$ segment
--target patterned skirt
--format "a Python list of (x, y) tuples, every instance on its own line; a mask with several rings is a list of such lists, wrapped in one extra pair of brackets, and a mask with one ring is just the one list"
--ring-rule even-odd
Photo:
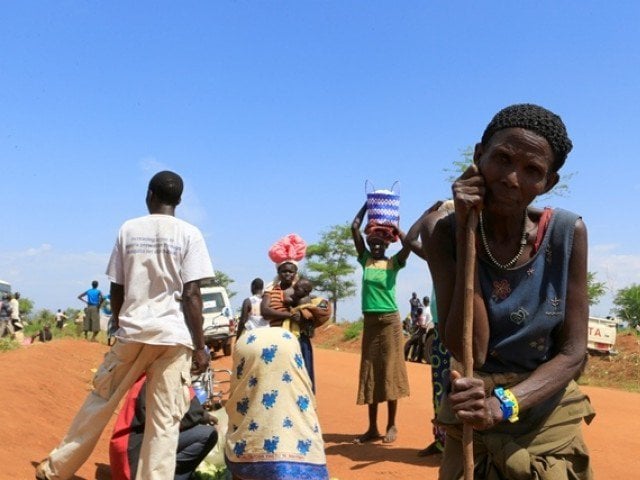
[(229, 418), (229, 423), (225, 443), (225, 455), (227, 466), (236, 479), (247, 480), (328, 480), (323, 439), (316, 411), (315, 398), (297, 338), (284, 328), (270, 327), (247, 331), (238, 339), (233, 356), (234, 363), (230, 395), (225, 407)]
[[(434, 414), (436, 417), (440, 410), (445, 391), (445, 385), (449, 383), (450, 369), (450, 354), (440, 339), (438, 331), (436, 326), (433, 342), (432, 353), (430, 360), (431, 364), (432, 384)], [(432, 431), (438, 448), (442, 451), (444, 447), (446, 434), (445, 428), (437, 424), (434, 418)]]
[(409, 396), (409, 386), (403, 350), (404, 337), (403, 337), (400, 317), (398, 312), (389, 313), (364, 313), (364, 325), (357, 404), (370, 404), (390, 401)]

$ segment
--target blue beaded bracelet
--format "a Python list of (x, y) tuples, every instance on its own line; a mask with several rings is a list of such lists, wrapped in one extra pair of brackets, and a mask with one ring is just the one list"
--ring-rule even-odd
[(510, 391), (505, 389), (501, 387), (496, 387), (493, 392), (498, 399), (500, 403), (500, 407), (504, 420), (507, 420), (512, 423), (518, 421), (519, 407), (516, 400), (514, 395)]

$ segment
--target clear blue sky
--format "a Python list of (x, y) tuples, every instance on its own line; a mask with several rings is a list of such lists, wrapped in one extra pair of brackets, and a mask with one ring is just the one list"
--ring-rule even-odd
[[(247, 295), (252, 277), (270, 278), (275, 271), (266, 253), (273, 240), (294, 231), (313, 244), (328, 226), (350, 221), (365, 199), (365, 179), (380, 188), (400, 181), (402, 225), (406, 228), (432, 201), (449, 196), (446, 171), (464, 148), (477, 142), (486, 124), (500, 107), (519, 102), (536, 102), (562, 115), (575, 146), (563, 171), (573, 173), (570, 197), (551, 199), (552, 204), (582, 213), (590, 233), (590, 269), (614, 291), (640, 280), (639, 223), (634, 216), (640, 187), (638, 155), (640, 88), (640, 5), (636, 2), (550, 1), (528, 2), (383, 2), (375, 1), (95, 2), (70, 0), (62, 2), (4, 2), (0, 22), (0, 173), (3, 211), (0, 241), (0, 276), (42, 308), (82, 307), (75, 297), (95, 279), (108, 291), (104, 270), (119, 226), (126, 219), (145, 214), (144, 197), (148, 180), (157, 170), (169, 168), (183, 175), (187, 188), (177, 216), (198, 225), (205, 235), (216, 267), (235, 279), (235, 307)], [(399, 278), (398, 300), (405, 315), (411, 291), (429, 294), (431, 283), (425, 264), (413, 256)], [(358, 318), (359, 296), (339, 305), (339, 317)], [(610, 294), (592, 313), (606, 315), (611, 305)]]

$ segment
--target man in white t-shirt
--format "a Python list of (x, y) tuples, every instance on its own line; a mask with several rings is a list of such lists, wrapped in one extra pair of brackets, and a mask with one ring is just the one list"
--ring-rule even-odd
[(154, 175), (149, 184), (146, 200), (149, 215), (126, 221), (120, 229), (106, 272), (111, 282), (110, 295), (116, 341), (94, 377), (94, 388), (77, 414), (62, 442), (36, 469), (36, 478), (41, 480), (70, 479), (90, 455), (119, 402), (142, 373), (146, 373), (148, 385), (146, 415), (154, 421), (147, 423), (135, 478), (149, 480), (174, 478), (180, 420), (188, 410), (191, 357), (197, 374), (203, 372), (209, 364), (210, 358), (205, 349), (202, 327), (202, 304), (199, 281), (215, 275), (203, 236), (197, 228), (175, 217), (175, 208), (180, 202), (183, 189), (182, 179), (173, 172), (164, 171)]
[(21, 343), (24, 341), (24, 331), (23, 333), (24, 326), (21, 321), (20, 314), (20, 309), (19, 305), (20, 293), (16, 292), (12, 294), (10, 301), (11, 309), (11, 323), (13, 324), (14, 330), (15, 340)]
[(432, 327), (433, 320), (430, 311), (430, 306), (429, 308), (430, 300), (426, 295), (423, 299), (423, 306), (421, 315), (418, 316), (418, 320), (417, 322), (418, 326), (426, 332), (430, 328)]
[(243, 332), (244, 331), (269, 326), (269, 322), (262, 317), (261, 312), (261, 305), (264, 289), (264, 281), (260, 278), (255, 278), (251, 283), (251, 291), (252, 295), (244, 300), (242, 306), (238, 328), (237, 335), (238, 339)]

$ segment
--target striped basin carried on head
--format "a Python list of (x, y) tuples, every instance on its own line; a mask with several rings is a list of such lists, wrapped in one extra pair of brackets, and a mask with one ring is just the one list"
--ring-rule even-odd
[(369, 222), (374, 222), (381, 225), (399, 226), (399, 209), (400, 199), (399, 195), (388, 190), (378, 190), (371, 193), (367, 193), (367, 213)]

